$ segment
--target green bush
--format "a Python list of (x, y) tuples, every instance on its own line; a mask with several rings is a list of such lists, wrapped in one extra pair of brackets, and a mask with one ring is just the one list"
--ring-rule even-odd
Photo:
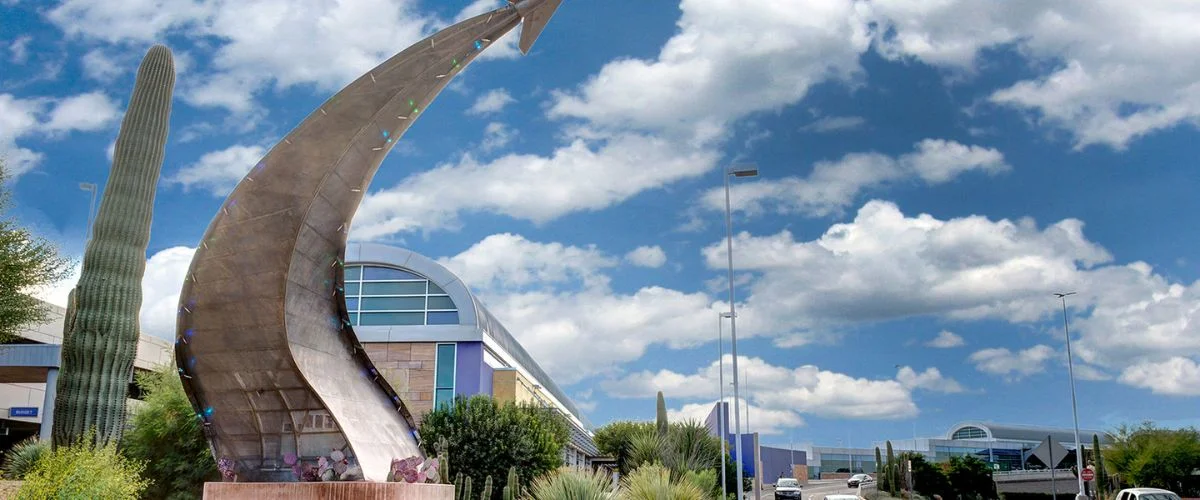
[(78, 444), (59, 448), (44, 455), (26, 476), (16, 498), (22, 500), (81, 499), (136, 500), (148, 484), (141, 476), (144, 466), (142, 462), (126, 458), (117, 452), (115, 445), (97, 446), (93, 444), (94, 434), (90, 431)]
[(522, 483), (526, 484), (558, 468), (562, 463), (562, 452), (569, 439), (569, 432), (565, 418), (553, 410), (529, 405), (501, 404), (487, 396), (476, 396), (469, 398), (457, 397), (453, 403), (441, 406), (425, 415), (419, 430), (426, 454), (435, 455), (434, 444), (445, 438), (447, 446), (446, 452), (453, 462), (453, 472), (460, 472), (481, 486), (489, 475), (495, 478), (506, 477), (510, 468), (515, 466)]
[(637, 465), (631, 463), (630, 456), (633, 450), (633, 440), (635, 436), (654, 432), (655, 424), (651, 422), (633, 421), (616, 421), (601, 427), (594, 432), (594, 441), (602, 454), (617, 459), (618, 469), (622, 476), (627, 474)]
[(622, 481), (623, 490), (619, 498), (626, 500), (658, 500), (662, 499), (677, 500), (704, 500), (709, 499), (708, 489), (702, 488), (688, 480), (671, 481), (671, 471), (659, 465), (647, 465), (639, 468), (634, 471)]
[(219, 481), (220, 476), (198, 419), (184, 391), (177, 372), (172, 365), (166, 365), (153, 372), (137, 374), (137, 381), (145, 395), (144, 403), (131, 418), (131, 426), (125, 433), (121, 444), (123, 453), (129, 458), (147, 463), (145, 476), (152, 481), (145, 493), (147, 497), (172, 500), (201, 499), (204, 481)]
[(21, 480), (31, 471), (38, 460), (50, 450), (49, 442), (39, 440), (35, 436), (18, 443), (5, 453), (2, 465), (2, 478), (10, 480)]
[(592, 472), (571, 468), (564, 467), (535, 481), (530, 490), (530, 499), (535, 500), (607, 500), (611, 485), (611, 480), (602, 473)]

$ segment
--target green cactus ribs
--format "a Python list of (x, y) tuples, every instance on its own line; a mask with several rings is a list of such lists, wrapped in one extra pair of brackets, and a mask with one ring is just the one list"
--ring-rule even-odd
[(139, 333), (138, 316), (142, 300), (141, 282), (143, 277), (155, 195), (164, 156), (175, 76), (172, 54), (166, 46), (154, 45), (146, 54), (138, 70), (132, 95), (116, 142), (111, 171), (94, 224), (93, 237), (85, 251), (80, 279), (73, 292), (64, 326), (61, 373), (58, 382), (58, 398), (53, 417), (53, 441), (55, 446), (74, 443), (94, 431), (94, 440), (101, 445), (119, 442), (125, 425), (128, 385), (131, 380)]

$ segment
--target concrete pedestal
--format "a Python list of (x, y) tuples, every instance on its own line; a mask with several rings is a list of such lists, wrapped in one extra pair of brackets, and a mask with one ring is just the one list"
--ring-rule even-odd
[(454, 486), (441, 484), (422, 484), (355, 482), (272, 483), (239, 483), (211, 482), (204, 485), (203, 500), (398, 500), (454, 500)]

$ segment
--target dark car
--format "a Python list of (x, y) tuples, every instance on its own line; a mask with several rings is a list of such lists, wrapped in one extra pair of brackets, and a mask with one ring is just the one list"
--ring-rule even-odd
[(848, 479), (847, 484), (847, 488), (853, 488), (858, 487), (862, 483), (874, 482), (874, 479), (868, 474), (855, 474)]

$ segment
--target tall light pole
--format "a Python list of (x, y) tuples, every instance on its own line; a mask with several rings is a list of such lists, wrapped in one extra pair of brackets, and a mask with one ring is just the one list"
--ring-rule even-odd
[(1082, 475), (1083, 468), (1082, 463), (1082, 451), (1079, 432), (1077, 404), (1076, 403), (1076, 395), (1075, 380), (1073, 374), (1073, 361), (1069, 331), (1067, 312), (1065, 304), (1065, 297), (1076, 294), (1075, 291), (1063, 293), (1055, 293), (1054, 295), (1061, 299), (1062, 306), (1068, 361), (1074, 429), (1076, 461), (1078, 489), (1077, 499), (1086, 499)]
[(90, 241), (95, 209), (96, 199), (98, 188), (97, 184), (91, 183), (81, 182), (78, 187), (82, 190), (91, 192), (91, 199), (89, 207), (89, 212), (85, 236), (85, 251), (87, 245)]
[(727, 415), (725, 411), (724, 390), (725, 385), (723, 379), (724, 370), (723, 365), (723, 318), (731, 317), (730, 313), (724, 312), (718, 312), (718, 319), (719, 374), (720, 398), (718, 405), (719, 420), (718, 427), (721, 443), (721, 482), (723, 495), (727, 490), (726, 469), (725, 459), (727, 452)]
[(756, 177), (759, 171), (755, 165), (741, 165), (723, 170), (723, 177), (725, 194), (727, 237), (727, 250), (730, 318), (731, 326), (731, 348), (733, 375), (735, 415), (735, 430), (736, 436), (735, 447), (738, 463), (736, 478), (736, 487), (739, 500), (743, 498), (742, 489), (744, 474), (744, 464), (745, 458), (743, 454), (740, 421), (740, 400), (735, 307), (735, 282), (733, 272), (732, 229), (732, 222), (730, 202), (730, 176), (739, 177)]

